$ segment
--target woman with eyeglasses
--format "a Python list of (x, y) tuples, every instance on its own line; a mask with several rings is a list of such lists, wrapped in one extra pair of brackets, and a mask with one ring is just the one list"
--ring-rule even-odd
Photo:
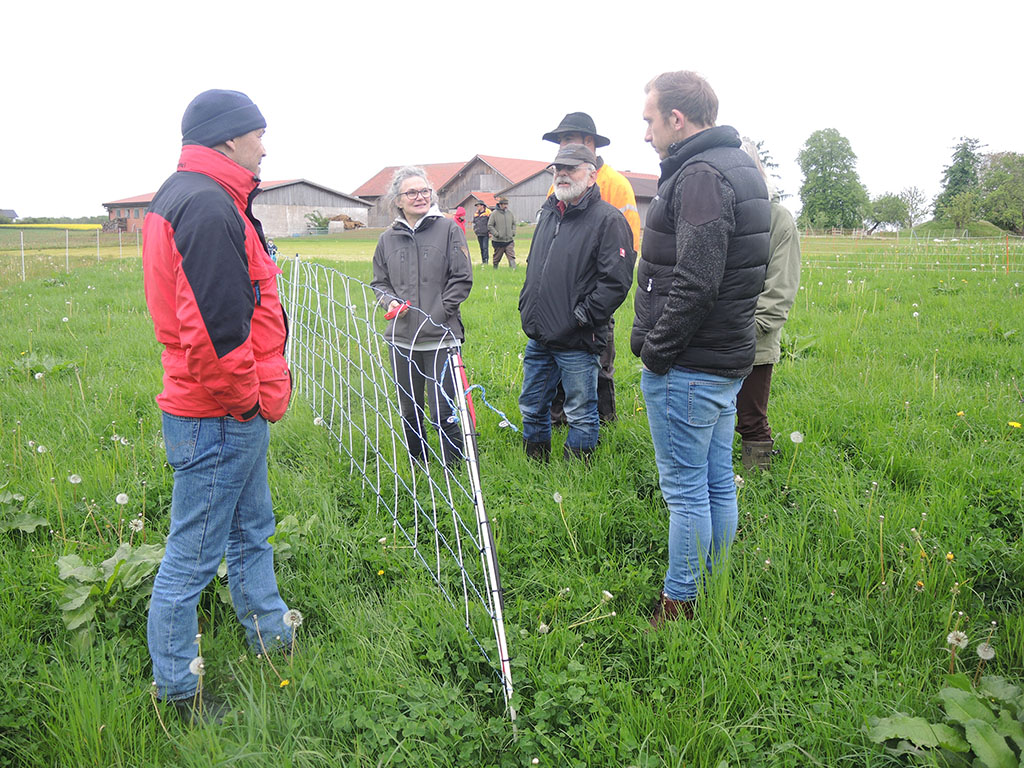
[(373, 278), (371, 285), (389, 321), (384, 334), (391, 347), (391, 358), (409, 456), (419, 463), (427, 462), (428, 450), (424, 426), (424, 394), (428, 393), (432, 426), (439, 431), (442, 461), (451, 468), (462, 459), (462, 431), (454, 413), (456, 375), (448, 362), (448, 350), (465, 340), (459, 308), (472, 287), (472, 267), (465, 236), (459, 226), (440, 212), (423, 168), (405, 165), (394, 173), (386, 198), (396, 208), (396, 220), (380, 235), (373, 258)]

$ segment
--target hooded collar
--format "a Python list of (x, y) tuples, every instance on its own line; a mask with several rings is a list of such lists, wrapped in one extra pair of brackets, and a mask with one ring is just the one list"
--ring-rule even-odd
[(217, 181), (231, 196), (242, 210), (247, 208), (252, 193), (258, 188), (259, 180), (250, 171), (216, 150), (199, 145), (184, 145), (182, 149), (177, 168), (178, 171), (201, 173)]
[(425, 226), (429, 221), (444, 216), (435, 202), (427, 212), (417, 222), (415, 226), (411, 226), (405, 218), (403, 213), (400, 212), (394, 221), (392, 226), (396, 229), (403, 229), (409, 232), (414, 232)]

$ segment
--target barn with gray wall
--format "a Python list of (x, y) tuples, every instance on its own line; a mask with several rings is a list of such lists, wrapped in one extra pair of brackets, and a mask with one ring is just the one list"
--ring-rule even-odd
[(518, 184), (501, 191), (497, 197), (507, 197), (509, 201), (509, 208), (515, 216), (517, 221), (535, 222), (540, 209), (546, 199), (552, 183), (552, 174), (547, 171), (542, 171)]
[(283, 237), (305, 234), (307, 227), (306, 214), (318, 211), (322, 215), (329, 218), (341, 214), (346, 214), (354, 220), (367, 224), (370, 204), (358, 198), (331, 190), (304, 180), (278, 185), (263, 190), (253, 201), (253, 213), (262, 223), (265, 232), (268, 237)]

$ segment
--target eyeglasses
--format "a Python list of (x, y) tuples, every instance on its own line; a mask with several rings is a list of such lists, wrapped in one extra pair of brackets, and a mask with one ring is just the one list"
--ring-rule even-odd
[(571, 165), (553, 164), (551, 167), (552, 171), (555, 175), (562, 173), (573, 174), (584, 168), (584, 164), (576, 165)]
[(430, 199), (432, 191), (430, 188), (422, 188), (424, 189), (410, 190), (400, 193), (403, 195), (410, 201), (420, 197), (427, 199)]

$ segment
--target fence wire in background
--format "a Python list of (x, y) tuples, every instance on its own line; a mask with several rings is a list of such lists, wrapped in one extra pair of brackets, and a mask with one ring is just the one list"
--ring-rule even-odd
[(45, 227), (21, 227), (0, 225), (0, 287), (35, 278), (55, 277), (81, 267), (94, 265), (102, 261), (120, 258), (141, 257), (142, 232), (105, 232), (97, 228)]
[[(289, 356), (297, 392), (312, 406), (316, 424), (328, 430), (347, 469), (373, 497), (377, 512), (389, 515), (393, 534), (387, 543), (410, 551), (428, 572), (446, 602), (461, 614), (464, 626), (501, 682), (508, 714), (514, 722), (513, 691), (504, 623), (499, 571), (492, 532), (482, 496), (473, 405), (458, 342), (446, 328), (433, 370), (424, 370), (401, 348), (389, 344), (382, 332), (382, 313), (370, 286), (329, 267), (295, 258), (282, 260), (281, 296), (290, 320)], [(392, 355), (423, 377), (427, 391), (434, 388), (453, 414), (440, 430), (423, 428), (425, 413), (418, 411), (421, 433), (413, 427), (414, 435), (427, 445), (422, 457), (411, 457), (398, 399), (399, 390), (411, 397), (408, 383), (400, 383), (393, 370)], [(462, 457), (440, 443), (445, 428), (462, 438)], [(495, 639), (497, 660), (492, 658), (481, 640), (488, 620)], [(421, 328), (438, 329), (420, 310), (408, 308)]]
[(868, 236), (819, 234), (810, 234), (804, 230), (801, 234), (801, 261), (804, 268), (842, 269), (907, 270), (964, 272), (981, 271), (1015, 273), (1024, 271), (1024, 238), (1008, 235), (993, 237), (925, 237), (905, 233)]

